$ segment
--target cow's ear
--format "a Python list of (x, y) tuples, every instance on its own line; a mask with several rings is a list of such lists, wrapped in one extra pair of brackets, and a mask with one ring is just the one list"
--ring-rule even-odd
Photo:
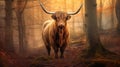
[(66, 19), (67, 20), (69, 20), (71, 17), (69, 14)]
[(52, 19), (56, 20), (56, 15), (54, 14), (52, 14), (51, 18), (52, 16)]

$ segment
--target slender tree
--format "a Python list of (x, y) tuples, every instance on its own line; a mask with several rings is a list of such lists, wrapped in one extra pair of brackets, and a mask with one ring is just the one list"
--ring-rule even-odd
[(111, 8), (112, 6), (111, 11), (111, 27), (114, 28), (114, 12), (115, 0), (111, 0)]
[(97, 22), (97, 14), (96, 16), (97, 12), (96, 9), (97, 3), (96, 5), (96, 0), (85, 0), (85, 14), (86, 12), (85, 16), (86, 28), (87, 28), (86, 33), (87, 31), (87, 37), (89, 45), (88, 50), (86, 56), (89, 57), (93, 57), (99, 55), (104, 55), (109, 52), (102, 46), (100, 39), (98, 31), (99, 33), (98, 29)]
[(6, 14), (5, 21), (5, 48), (7, 51), (14, 52), (13, 39), (13, 30), (12, 26), (13, 22), (12, 17), (13, 19), (13, 11), (12, 10), (13, 0), (5, 0), (5, 10)]
[(102, 30), (102, 17), (103, 9), (103, 5), (102, 0), (100, 0), (100, 10), (101, 8), (99, 15), (99, 29)]
[(25, 29), (24, 15), (23, 13), (27, 3), (27, 0), (17, 0), (17, 7), (16, 12), (18, 23), (19, 39), (19, 52), (21, 53), (25, 53), (27, 48), (26, 34), (26, 29), (25, 31), (26, 27)]
[[(73, 16), (72, 19), (73, 27), (72, 25), (73, 29), (73, 34), (76, 34), (75, 33), (75, 18)], [(74, 13), (74, 7), (75, 9), (74, 5), (75, 7), (74, 2), (74, 0), (72, 0), (72, 10)], [(74, 35), (74, 36), (75, 36), (76, 35)]]
[(118, 21), (117, 27), (117, 31), (120, 35), (120, 0), (116, 0), (116, 4), (115, 8), (116, 12), (116, 16)]

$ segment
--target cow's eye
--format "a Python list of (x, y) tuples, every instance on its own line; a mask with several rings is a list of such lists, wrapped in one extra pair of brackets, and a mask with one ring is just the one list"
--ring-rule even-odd
[(55, 20), (57, 20), (57, 18), (55, 14), (54, 13), (51, 17)]
[(66, 18), (66, 20), (69, 20), (71, 17), (69, 14)]

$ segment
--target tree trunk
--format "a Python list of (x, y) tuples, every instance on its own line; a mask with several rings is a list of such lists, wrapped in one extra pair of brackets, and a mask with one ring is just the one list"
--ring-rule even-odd
[[(72, 17), (73, 21), (72, 20), (73, 26), (72, 25), (73, 28), (73, 34), (76, 34), (75, 33), (75, 19), (76, 18)], [(74, 6), (74, 0), (72, 0), (72, 5), (73, 3), (72, 8), (72, 9), (74, 13), (74, 8), (75, 4)], [(74, 35), (74, 36), (75, 36), (76, 35)]]
[(115, 8), (116, 12), (116, 16), (118, 21), (117, 27), (117, 31), (120, 35), (120, 0), (116, 0), (116, 4)]
[(111, 29), (115, 28), (114, 27), (114, 12), (115, 0), (111, 0), (113, 1), (110, 3), (112, 3), (111, 8), (112, 6), (111, 13)]
[(17, 3), (17, 9), (16, 13), (18, 22), (18, 26), (19, 36), (19, 52), (22, 53), (26, 53), (27, 47), (26, 35), (26, 31), (25, 28), (26, 30), (25, 26), (24, 17), (23, 15), (24, 9), (26, 5), (26, 2), (24, 7), (24, 1), (18, 0)]
[(12, 8), (13, 0), (5, 0), (5, 9), (6, 13), (5, 24), (5, 49), (10, 52), (14, 52), (13, 39), (13, 31), (12, 27), (13, 19), (12, 21), (13, 15)]
[(99, 29), (102, 30), (102, 19), (103, 7), (102, 0), (100, 0), (100, 7), (101, 11), (100, 9), (99, 20)]
[(87, 27), (87, 31), (86, 29), (87, 33), (87, 36), (89, 45), (87, 54), (85, 55), (88, 57), (93, 57), (97, 55), (98, 54), (102, 54), (104, 51), (105, 50), (101, 43), (99, 35), (98, 31), (99, 33), (97, 23), (97, 14), (96, 16), (97, 12), (96, 9), (97, 3), (96, 5), (96, 0), (85, 0), (85, 14), (86, 12), (85, 16), (85, 20)]
[(19, 52), (22, 53), (27, 51), (25, 50), (26, 48), (25, 49), (26, 43), (26, 39), (25, 35), (26, 37), (25, 30), (25, 24), (23, 18), (23, 14), (17, 13), (18, 23), (19, 36)]

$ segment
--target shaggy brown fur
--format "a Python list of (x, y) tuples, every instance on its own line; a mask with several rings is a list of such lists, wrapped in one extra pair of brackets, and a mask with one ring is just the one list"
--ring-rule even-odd
[(70, 17), (67, 13), (63, 12), (59, 12), (61, 11), (57, 12), (51, 16), (54, 20), (49, 20), (44, 23), (43, 26), (42, 34), (43, 40), (48, 52), (48, 55), (50, 55), (51, 47), (54, 49), (55, 57), (56, 58), (58, 58), (58, 53), (60, 47), (61, 56), (59, 57), (63, 58), (64, 57), (63, 54), (65, 49), (68, 44), (69, 34), (67, 26), (67, 20), (71, 19), (70, 18)]

